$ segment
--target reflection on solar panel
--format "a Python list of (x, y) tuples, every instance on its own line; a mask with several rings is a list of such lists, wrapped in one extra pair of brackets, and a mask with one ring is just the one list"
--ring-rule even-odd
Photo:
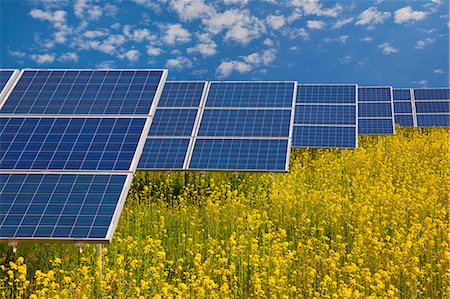
[(450, 127), (450, 88), (423, 88), (421, 89), (414, 89), (414, 100), (417, 123), (418, 127)]
[(185, 168), (185, 160), (189, 147), (192, 142), (192, 136), (196, 119), (198, 115), (203, 95), (207, 87), (206, 81), (173, 81), (165, 84), (148, 136), (138, 165), (138, 169), (158, 170), (181, 170)]
[(393, 90), (394, 112), (394, 117), (395, 123), (400, 125), (403, 127), (414, 127), (414, 113), (413, 102), (411, 96), (411, 90), (408, 88), (399, 89), (395, 88)]
[(287, 171), (291, 134), (290, 126), (292, 119), (294, 101), (296, 86), (296, 82), (211, 82), (203, 111), (200, 115), (199, 128), (194, 134), (194, 144), (188, 160), (188, 170), (223, 170), (246, 171)]
[[(0, 123), (0, 195), (6, 207), (0, 205), (0, 239), (17, 240), (49, 240), (110, 242), (119, 217), (141, 152), (167, 73), (159, 70), (119, 71), (72, 70), (64, 71), (26, 70), (18, 80), (1, 108)], [(67, 97), (62, 97), (63, 90)]]
[(356, 148), (357, 146), (357, 92), (357, 85), (299, 85), (295, 110), (295, 118), (293, 132), (293, 146), (298, 147), (337, 148)]
[(1, 107), (4, 97), (6, 96), (14, 82), (19, 72), (18, 70), (14, 70), (0, 69), (0, 107)]
[(361, 134), (383, 135), (390, 134), (394, 134), (394, 122), (392, 92), (391, 87), (358, 87), (358, 133)]
[(130, 70), (93, 71), (89, 70), (23, 70), (13, 90), (8, 97), (7, 101), (0, 110), (1, 113), (14, 114), (81, 114), (85, 115), (98, 114), (111, 114), (132, 115), (139, 114), (148, 115), (164, 71)]
[(0, 238), (29, 239), (44, 239), (79, 240), (88, 239), (101, 242), (112, 238), (113, 226), (112, 228), (113, 218), (119, 216), (116, 212), (127, 179), (130, 184), (133, 175), (79, 174), (35, 174), (1, 173), (0, 178), (0, 233)]

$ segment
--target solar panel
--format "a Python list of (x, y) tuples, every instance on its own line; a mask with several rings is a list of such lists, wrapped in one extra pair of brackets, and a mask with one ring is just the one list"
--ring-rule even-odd
[(194, 133), (194, 141), (187, 158), (187, 170), (222, 170), (245, 171), (287, 171), (291, 136), (291, 125), (293, 114), (296, 86), (296, 82), (211, 82), (208, 91), (204, 106), (198, 119), (199, 127)]
[(88, 239), (95, 241), (103, 242), (112, 237), (114, 218), (118, 218), (117, 210), (120, 203), (126, 195), (125, 185), (130, 183), (133, 175), (91, 174), (58, 174), (52, 173), (38, 174), (0, 173), (0, 238), (31, 239), (80, 240)]
[(12, 91), (0, 111), (4, 114), (55, 114), (62, 115), (75, 114), (90, 115), (94, 114), (98, 115), (109, 114), (134, 115), (139, 114), (148, 115), (158, 88), (163, 77), (163, 70), (107, 70), (103, 71), (95, 70), (23, 70), (20, 75)]
[(358, 133), (361, 134), (383, 135), (390, 134), (394, 134), (394, 115), (393, 110), (392, 87), (358, 87)]
[(12, 76), (14, 72), (13, 70), (0, 70), (0, 92), (4, 88)]
[(151, 124), (148, 136), (137, 169), (156, 170), (183, 170), (187, 153), (192, 141), (193, 131), (207, 85), (206, 81), (172, 81), (165, 84), (154, 118)]
[(297, 99), (295, 110), (295, 116), (293, 132), (292, 145), (296, 147), (339, 148), (357, 148), (357, 85), (353, 84), (347, 85), (307, 85), (298, 85)]
[[(6, 99), (1, 109), (0, 122), (0, 196), (9, 208), (0, 207), (0, 239), (17, 240), (45, 240), (110, 242), (135, 171), (168, 71), (142, 70), (129, 71), (63, 70), (27, 70), (22, 72)], [(64, 99), (58, 93), (64, 90), (67, 95)]]
[(415, 120), (414, 117), (414, 105), (411, 94), (411, 89), (407, 88), (393, 88), (394, 114), (394, 119), (395, 123), (403, 127), (414, 127)]
[(449, 127), (450, 119), (450, 88), (423, 88), (419, 89), (413, 89), (416, 118), (418, 127)]

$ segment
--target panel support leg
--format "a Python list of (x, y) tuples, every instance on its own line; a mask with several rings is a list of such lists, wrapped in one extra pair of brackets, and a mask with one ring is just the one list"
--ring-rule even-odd
[(102, 279), (103, 261), (102, 256), (102, 252), (103, 246), (102, 244), (98, 244), (96, 248), (96, 257), (98, 262), (99, 268), (99, 281), (101, 285)]
[(14, 253), (16, 253), (18, 244), (19, 244), (18, 241), (14, 240), (12, 240), (8, 242), (8, 246), (12, 247), (13, 254)]

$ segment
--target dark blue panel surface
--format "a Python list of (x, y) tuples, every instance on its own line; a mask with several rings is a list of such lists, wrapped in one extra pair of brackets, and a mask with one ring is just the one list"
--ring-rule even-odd
[(189, 143), (190, 139), (188, 138), (148, 138), (146, 143), (138, 165), (138, 169), (164, 169), (168, 170), (173, 169), (183, 169), (183, 166)]
[(356, 125), (356, 109), (355, 105), (296, 105), (295, 112), (295, 117), (294, 124), (351, 124)]
[(206, 81), (197, 81), (193, 82), (166, 82), (159, 102), (157, 107), (199, 107), (202, 95), (205, 85)]
[(446, 101), (415, 101), (415, 103), (416, 113), (450, 113), (450, 100)]
[(420, 127), (450, 127), (450, 114), (417, 114), (417, 126)]
[(209, 91), (206, 102), (206, 107), (261, 107), (267, 108), (270, 107), (279, 107), (292, 108), (295, 84), (294, 82), (215, 82), (211, 82)]
[(450, 88), (426, 88), (422, 89), (414, 89), (414, 98), (416, 101), (419, 100), (449, 100), (450, 98)]
[(205, 109), (202, 117), (201, 124), (199, 129), (198, 136), (205, 136), (250, 137), (289, 137), (289, 132), (292, 109), (286, 110), (259, 110), (245, 109), (241, 110), (235, 109)]
[(398, 101), (394, 102), (394, 113), (412, 113), (412, 105), (410, 100), (409, 102), (403, 101)]
[(414, 127), (413, 119), (413, 115), (411, 114), (400, 114), (402, 115), (396, 114), (395, 117), (395, 123), (398, 124), (403, 127)]
[(394, 101), (401, 100), (411, 100), (411, 93), (409, 88), (407, 89), (393, 89), (393, 99)]
[(359, 119), (358, 122), (358, 133), (361, 134), (370, 134), (379, 135), (394, 134), (394, 127), (393, 123), (392, 118), (390, 119)]
[(149, 136), (191, 136), (192, 132), (198, 109), (157, 109), (156, 111), (154, 120), (152, 122), (149, 133)]
[(13, 71), (9, 70), (0, 70), (0, 92), (1, 92), (11, 77), (13, 73)]
[(318, 126), (294, 126), (292, 145), (298, 147), (310, 147), (333, 148), (355, 148), (357, 144), (357, 134), (356, 127), (340, 127)]
[(356, 85), (299, 85), (297, 93), (297, 104), (306, 103), (356, 103)]
[(161, 79), (163, 71), (135, 70), (112, 70), (108, 71), (90, 70), (25, 70), (1, 110), (0, 113), (31, 114), (125, 114), (148, 114)]
[(389, 87), (359, 87), (358, 90), (358, 101), (362, 102), (365, 101), (375, 102), (384, 101), (391, 101), (391, 88)]
[(195, 144), (191, 161), (190, 160), (189, 170), (233, 170), (278, 171), (284, 171), (286, 166), (287, 153), (288, 147), (288, 140), (272, 140), (250, 139), (197, 139)]
[(146, 120), (146, 118), (24, 118), (0, 118), (0, 169), (73, 170), (129, 170)]
[(82, 239), (86, 238), (93, 239), (106, 239), (109, 228), (127, 177), (126, 175), (111, 175), (101, 174), (97, 175), (79, 174), (0, 174), (0, 234), (0, 238), (29, 238)]
[(393, 113), (392, 112), (392, 107), (390, 102), (359, 102), (358, 105), (358, 117), (392, 117)]

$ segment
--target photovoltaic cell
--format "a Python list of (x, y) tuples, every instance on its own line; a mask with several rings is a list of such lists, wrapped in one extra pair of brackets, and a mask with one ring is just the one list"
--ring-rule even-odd
[(102, 241), (107, 241), (107, 235), (128, 175), (86, 174), (19, 174), (0, 174), (0, 235), (0, 239), (8, 238), (29, 239), (47, 239), (75, 240), (92, 239)]
[(154, 98), (163, 75), (163, 71), (137, 70), (111, 70), (107, 71), (91, 70), (25, 70), (22, 74), (0, 111), (4, 114), (58, 114), (62, 115), (75, 114), (88, 115), (95, 114), (148, 115)]
[(201, 124), (199, 129), (198, 136), (213, 136), (218, 137), (222, 136), (235, 137), (284, 137), (289, 138), (289, 133), (291, 114), (292, 110), (264, 110), (244, 109), (240, 110), (236, 109), (206, 109), (203, 114)]
[(414, 127), (414, 125), (413, 114), (396, 114), (395, 117), (395, 123), (398, 124), (403, 127)]
[(450, 98), (450, 88), (424, 88), (422, 89), (414, 89), (414, 97), (415, 101), (420, 101), (425, 100), (423, 101), (436, 100), (449, 100)]
[(0, 92), (1, 92), (8, 82), (14, 72), (15, 71), (9, 70), (0, 70)]
[(191, 136), (198, 109), (156, 109), (155, 117), (150, 128), (149, 136)]
[(450, 114), (417, 114), (417, 126), (420, 127), (449, 127), (450, 125)]
[(166, 82), (159, 102), (158, 107), (174, 107), (178, 108), (183, 107), (191, 107), (198, 108), (200, 104), (201, 99), (206, 82), (202, 81), (184, 82), (185, 81), (179, 82), (174, 81), (172, 82)]
[(383, 117), (387, 117), (392, 119), (392, 104), (389, 102), (358, 102), (358, 115), (360, 118), (363, 117), (368, 117), (378, 119), (376, 118)]
[(193, 170), (197, 169), (200, 170), (204, 169), (213, 170), (237, 170), (260, 171), (272, 170), (277, 171), (284, 171), (286, 166), (287, 153), (288, 149), (288, 140), (240, 139), (202, 139), (200, 138), (196, 140), (189, 169)]
[(389, 87), (359, 87), (358, 90), (358, 102), (382, 102), (391, 101), (391, 88)]
[(190, 140), (189, 138), (159, 138), (155, 137), (146, 139), (146, 143), (138, 165), (138, 169), (170, 170), (183, 169), (185, 159)]
[(394, 113), (397, 114), (413, 114), (411, 101), (396, 101), (398, 102), (394, 102)]
[(248, 107), (271, 108), (275, 107), (282, 108), (291, 108), (294, 94), (295, 82), (211, 82), (206, 103), (206, 107), (235, 107), (244, 108)]
[(450, 99), (447, 101), (424, 101), (422, 102), (416, 101), (415, 105), (416, 111), (416, 113), (450, 113)]
[(357, 105), (357, 85), (298, 85), (298, 86), (292, 142), (293, 147), (341, 148), (352, 148), (357, 147)]
[(411, 92), (409, 88), (407, 89), (393, 89), (393, 97), (394, 101), (411, 101)]
[(394, 134), (394, 120), (393, 103), (391, 87), (358, 87), (358, 133), (361, 134), (383, 135), (390, 134)]
[(18, 118), (0, 118), (0, 169), (20, 170), (129, 170), (146, 120), (145, 118)]
[(383, 134), (394, 134), (394, 130), (393, 123), (391, 118), (387, 119), (359, 119), (358, 123), (359, 133), (364, 132), (364, 134), (377, 134), (375, 135), (381, 134), (380, 131)]

